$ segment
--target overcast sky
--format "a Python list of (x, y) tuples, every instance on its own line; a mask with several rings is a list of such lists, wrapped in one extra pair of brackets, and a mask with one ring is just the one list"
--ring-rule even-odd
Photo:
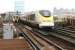
[[(52, 11), (54, 7), (61, 8), (67, 8), (72, 9), (70, 8), (75, 8), (75, 0), (24, 0), (24, 11), (30, 11), (42, 9), (47, 9)], [(1, 12), (14, 11), (15, 4), (14, 4), (16, 0), (0, 0), (0, 14)]]

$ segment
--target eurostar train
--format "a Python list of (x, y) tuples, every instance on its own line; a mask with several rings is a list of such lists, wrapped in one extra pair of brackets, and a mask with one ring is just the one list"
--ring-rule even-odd
[(48, 27), (53, 28), (54, 28), (54, 18), (50, 11), (48, 10), (40, 10), (32, 12), (26, 14), (26, 15), (23, 19), (23, 17), (14, 16), (13, 21), (18, 22), (20, 18), (20, 23), (24, 23), (30, 26), (42, 28), (47, 28), (45, 27), (50, 28)]
[(39, 28), (50, 27), (54, 27), (54, 20), (52, 15), (50, 11), (48, 10), (38, 10), (40, 11), (35, 11), (35, 12), (30, 14), (26, 16), (26, 21), (27, 21), (33, 24), (33, 25), (37, 25)]

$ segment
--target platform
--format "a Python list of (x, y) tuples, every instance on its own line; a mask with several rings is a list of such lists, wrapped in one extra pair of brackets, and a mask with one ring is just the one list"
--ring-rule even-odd
[(2, 39), (4, 40), (0, 40), (0, 50), (31, 50), (29, 44), (23, 39)]

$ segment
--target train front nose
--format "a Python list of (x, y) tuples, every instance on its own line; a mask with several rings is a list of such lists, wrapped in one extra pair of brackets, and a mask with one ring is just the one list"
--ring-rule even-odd
[(39, 27), (49, 27), (54, 26), (54, 23), (52, 22), (43, 22), (39, 24)]

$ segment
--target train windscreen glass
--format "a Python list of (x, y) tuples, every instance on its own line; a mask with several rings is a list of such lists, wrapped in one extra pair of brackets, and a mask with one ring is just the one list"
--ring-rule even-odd
[(43, 16), (46, 17), (52, 16), (51, 15), (50, 11), (46, 10), (42, 10), (38, 12)]

